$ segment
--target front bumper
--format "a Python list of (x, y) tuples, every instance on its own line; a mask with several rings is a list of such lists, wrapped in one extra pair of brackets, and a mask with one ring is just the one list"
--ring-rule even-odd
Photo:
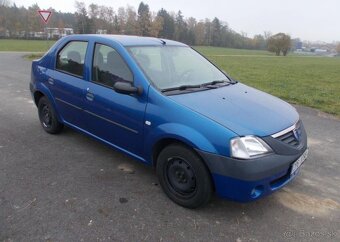
[(292, 164), (307, 150), (307, 136), (302, 124), (301, 125), (301, 130), (300, 145), (297, 147), (293, 147), (269, 136), (263, 138), (272, 148), (274, 152), (272, 154), (248, 160), (242, 160), (218, 155), (201, 151), (198, 151), (205, 161), (211, 172), (217, 194), (222, 197), (242, 202), (252, 201), (269, 194), (281, 188), (291, 181), (300, 172), (298, 171), (291, 175), (291, 170)]

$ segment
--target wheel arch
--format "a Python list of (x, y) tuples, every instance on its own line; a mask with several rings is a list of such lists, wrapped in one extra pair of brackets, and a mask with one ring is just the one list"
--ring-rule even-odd
[[(190, 149), (195, 150), (188, 144), (179, 139), (173, 138), (167, 137), (169, 138), (163, 138), (159, 140), (153, 145), (152, 152), (152, 157), (151, 159), (153, 168), (154, 167), (156, 167), (157, 163), (157, 159), (161, 151), (166, 147), (172, 144), (179, 144), (187, 147), (188, 148), (192, 148)], [(197, 153), (196, 150), (195, 152)]]
[(36, 106), (38, 106), (39, 101), (42, 96), (43, 98), (43, 96), (47, 98), (53, 107), (56, 113), (58, 121), (62, 123), (63, 123), (63, 120), (59, 113), (59, 112), (56, 106), (55, 100), (52, 95), (50, 91), (43, 83), (39, 83), (35, 89), (34, 90), (33, 95), (34, 101)]
[(145, 157), (149, 162), (149, 164), (155, 165), (158, 155), (161, 150), (168, 145), (172, 143), (179, 143), (189, 148), (193, 149), (195, 153), (199, 153), (195, 150), (200, 150), (209, 152), (213, 153), (217, 153), (216, 147), (209, 140), (204, 134), (192, 128), (182, 124), (178, 123), (165, 123), (158, 126), (153, 129), (146, 135), (144, 144), (145, 150)]
[(165, 138), (158, 140), (154, 145), (152, 149), (152, 164), (153, 168), (156, 168), (157, 164), (157, 159), (161, 151), (166, 147), (170, 145), (175, 144), (181, 145), (189, 149), (197, 155), (201, 160), (203, 164), (209, 172), (210, 177), (213, 187), (214, 192), (215, 190), (215, 183), (213, 178), (212, 173), (207, 163), (204, 158), (200, 154), (192, 145), (182, 140), (175, 138)]
[(46, 96), (44, 93), (38, 90), (36, 91), (35, 91), (33, 95), (35, 104), (38, 108), (38, 104), (41, 97)]

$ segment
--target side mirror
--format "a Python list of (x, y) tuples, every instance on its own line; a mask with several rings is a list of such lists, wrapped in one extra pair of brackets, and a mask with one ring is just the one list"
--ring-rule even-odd
[(116, 82), (114, 85), (114, 90), (119, 93), (124, 94), (130, 95), (131, 94), (136, 94), (141, 95), (143, 91), (144, 90), (140, 87), (136, 87), (131, 84), (132, 83), (124, 82)]

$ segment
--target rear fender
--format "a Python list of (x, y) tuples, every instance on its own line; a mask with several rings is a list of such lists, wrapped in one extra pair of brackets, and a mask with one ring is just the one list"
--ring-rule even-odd
[[(35, 88), (34, 93), (38, 91), (42, 93), (43, 93), (44, 96), (48, 98), (49, 101), (53, 107), (57, 116), (57, 118), (59, 122), (63, 122), (63, 120), (59, 113), (57, 108), (56, 105), (55, 100), (52, 95), (50, 91), (46, 85), (42, 82), (36, 82), (36, 84)], [(35, 104), (38, 105), (38, 103)]]

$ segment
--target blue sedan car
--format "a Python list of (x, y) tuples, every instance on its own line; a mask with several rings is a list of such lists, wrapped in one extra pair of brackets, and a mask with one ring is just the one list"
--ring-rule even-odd
[(168, 197), (181, 206), (195, 208), (207, 204), (215, 191), (221, 197), (243, 202), (255, 200), (283, 187), (295, 177), (307, 156), (307, 136), (299, 116), (294, 107), (279, 99), (234, 80), (190, 47), (182, 43), (155, 38), (111, 35), (74, 35), (60, 39), (41, 59), (33, 61), (30, 88), (38, 113), (42, 128), (47, 132), (53, 134), (59, 133), (65, 125), (90, 136), (137, 159), (143, 163), (155, 167), (161, 186)]

